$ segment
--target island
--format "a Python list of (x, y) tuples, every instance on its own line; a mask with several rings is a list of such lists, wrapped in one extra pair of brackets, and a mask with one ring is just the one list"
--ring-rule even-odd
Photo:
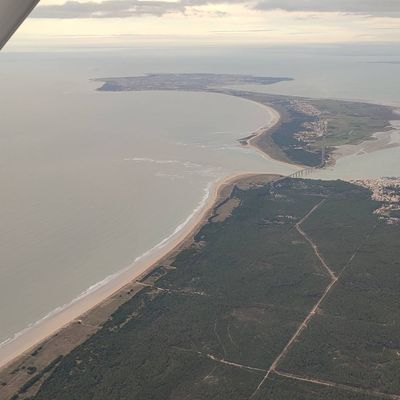
[[(291, 78), (257, 77), (249, 75), (205, 74), (149, 74), (144, 76), (94, 79), (102, 84), (98, 91), (148, 91), (161, 90), (184, 91), (199, 91), (229, 95), (247, 99), (272, 108), (279, 112), (280, 120), (275, 126), (263, 129), (246, 138), (242, 138), (239, 142), (245, 145), (251, 143), (270, 156), (275, 159), (307, 167), (321, 167), (335, 162), (335, 150), (339, 147), (345, 145), (356, 145), (369, 140), (376, 140), (375, 135), (379, 132), (386, 132), (392, 130), (391, 121), (400, 120), (400, 114), (395, 112), (396, 107), (383, 105), (360, 102), (275, 95), (245, 90), (246, 85), (252, 85), (265, 86), (291, 80)], [(236, 89), (243, 84), (244, 90)]]

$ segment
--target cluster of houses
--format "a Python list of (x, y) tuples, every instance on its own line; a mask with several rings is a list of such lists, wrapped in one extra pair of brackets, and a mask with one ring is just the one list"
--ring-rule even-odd
[(321, 113), (316, 107), (309, 103), (299, 100), (291, 100), (290, 102), (290, 106), (294, 111), (310, 116), (320, 117)]
[(328, 123), (327, 121), (321, 118), (321, 112), (315, 107), (311, 104), (302, 101), (296, 100), (291, 100), (290, 105), (291, 109), (296, 112), (299, 112), (307, 116), (314, 117), (316, 118), (312, 121), (308, 121), (304, 122), (303, 126), (304, 130), (300, 131), (294, 135), (297, 140), (306, 143), (313, 143), (317, 139), (323, 137), (327, 133)]
[(381, 207), (376, 210), (375, 213), (389, 224), (400, 224), (400, 178), (390, 177), (383, 177), (385, 178), (373, 179), (363, 179), (354, 181), (354, 183), (367, 188), (372, 192), (372, 199), (381, 202)]
[(296, 138), (306, 143), (314, 143), (317, 138), (321, 138), (327, 133), (327, 129), (328, 123), (324, 120), (319, 120), (311, 122), (305, 122), (302, 126), (306, 129), (295, 134)]

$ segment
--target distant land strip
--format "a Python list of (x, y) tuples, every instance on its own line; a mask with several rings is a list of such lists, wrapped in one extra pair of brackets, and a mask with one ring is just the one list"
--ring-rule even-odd
[(102, 83), (98, 91), (183, 91), (215, 93), (238, 97), (255, 102), (261, 105), (270, 107), (280, 114), (280, 119), (275, 125), (263, 128), (249, 136), (238, 140), (243, 145), (252, 145), (277, 160), (307, 167), (323, 167), (328, 164), (333, 164), (337, 158), (336, 150), (342, 145), (358, 145), (366, 141), (374, 141), (376, 132), (387, 132), (392, 130), (391, 121), (400, 120), (400, 113), (394, 113), (396, 107), (361, 102), (326, 99), (315, 99), (303, 97), (276, 95), (248, 90), (249, 86), (265, 86), (293, 81), (290, 77), (263, 77), (248, 75), (191, 73), (181, 74), (164, 73), (130, 77), (100, 78), (93, 80)]

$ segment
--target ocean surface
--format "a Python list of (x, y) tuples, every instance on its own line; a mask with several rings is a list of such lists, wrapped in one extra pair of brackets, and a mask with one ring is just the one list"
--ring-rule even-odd
[[(142, 48), (79, 52), (0, 53), (0, 199), (0, 342), (4, 342), (53, 310), (68, 303), (94, 285), (127, 266), (176, 231), (204, 201), (212, 183), (218, 179), (236, 172), (266, 172), (286, 174), (295, 170), (291, 167), (261, 156), (253, 150), (240, 147), (236, 141), (267, 123), (269, 116), (262, 107), (244, 100), (216, 94), (172, 92), (138, 92), (115, 93), (95, 92), (97, 85), (91, 78), (135, 75), (151, 72), (183, 72), (248, 73), (267, 76), (290, 76), (296, 81), (251, 89), (277, 93), (321, 97), (359, 99), (400, 105), (399, 65), (386, 63), (400, 59), (400, 49), (328, 49), (324, 52), (310, 48), (295, 51), (285, 48), (249, 49), (146, 49)], [(370, 153), (349, 156), (340, 160), (336, 167), (321, 174), (330, 179), (385, 175), (400, 175), (399, 147)], [(393, 132), (393, 141), (398, 140), (399, 132)]]

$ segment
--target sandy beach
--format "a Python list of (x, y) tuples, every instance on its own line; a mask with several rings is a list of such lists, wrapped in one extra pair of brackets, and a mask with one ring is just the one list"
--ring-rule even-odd
[(176, 255), (184, 248), (192, 244), (194, 236), (204, 224), (208, 222), (210, 218), (218, 216), (215, 211), (219, 204), (230, 196), (231, 192), (235, 185), (243, 188), (281, 178), (281, 176), (255, 172), (253, 173), (240, 173), (234, 174), (220, 180), (214, 184), (206, 201), (201, 209), (188, 222), (180, 232), (160, 249), (142, 260), (131, 269), (124, 270), (116, 278), (57, 313), (32, 328), (1, 349), (2, 365), (0, 369), (0, 382), (8, 382), (0, 387), (0, 398), (8, 398), (13, 394), (30, 379), (29, 368), (33, 367), (42, 371), (47, 365), (60, 359), (97, 332), (101, 327), (119, 307), (147, 286), (152, 285), (152, 278), (147, 279), (150, 272), (161, 265), (167, 268)]
[[(297, 164), (289, 159), (278, 147), (274, 142), (271, 135), (281, 122), (282, 121), (282, 117), (278, 110), (274, 108), (252, 100), (247, 100), (262, 107), (270, 116), (270, 120), (268, 124), (260, 128), (251, 135), (245, 138), (238, 140), (241, 144), (252, 148), (264, 158), (272, 159), (300, 168), (304, 168), (304, 165)], [(266, 141), (262, 145), (261, 144), (262, 141)]]
[(271, 157), (268, 153), (268, 156), (257, 144), (258, 140), (263, 136), (268, 134), (280, 123), (281, 117), (280, 113), (275, 109), (271, 107), (265, 106), (260, 103), (254, 103), (261, 105), (270, 116), (270, 121), (268, 125), (264, 126), (257, 130), (247, 142), (248, 145), (256, 150), (263, 157)]
[[(251, 184), (259, 176), (264, 181), (279, 178), (260, 171), (238, 173), (222, 178), (210, 185), (202, 201), (189, 218), (177, 228), (175, 232), (123, 270), (106, 278), (89, 289), (70, 303), (56, 309), (41, 320), (24, 330), (11, 340), (0, 346), (0, 382), (4, 382), (16, 371), (12, 382), (0, 388), (0, 398), (6, 398), (31, 378), (24, 368), (20, 369), (21, 365), (35, 365), (39, 371), (59, 357), (67, 354), (99, 330), (104, 322), (124, 303), (134, 296), (149, 284), (146, 280), (148, 273), (160, 265), (168, 265), (180, 250), (192, 243), (194, 235), (209, 219), (220, 202), (229, 196), (234, 185)], [(242, 144), (252, 148), (265, 158), (274, 158), (282, 162), (288, 162), (278, 156), (265, 151), (265, 145), (259, 146), (259, 140), (269, 136), (280, 123), (282, 118), (279, 112), (271, 107), (254, 102), (265, 110), (270, 117), (268, 124), (260, 128), (246, 138), (239, 140)], [(376, 151), (380, 149), (399, 145), (399, 125), (394, 122), (392, 131), (374, 134), (377, 140), (365, 142), (357, 146), (341, 146), (338, 158), (350, 154)], [(290, 163), (291, 166), (303, 167)]]
[(50, 314), (47, 318), (28, 328), (17, 337), (5, 344), (0, 349), (0, 367), (4, 367), (11, 361), (23, 353), (28, 351), (33, 347), (45, 339), (54, 334), (65, 326), (70, 322), (87, 312), (116, 292), (120, 290), (131, 281), (138, 280), (165, 257), (178, 250), (206, 220), (217, 201), (221, 192), (231, 183), (241, 178), (251, 175), (252, 174), (235, 174), (216, 182), (212, 187), (205, 203), (191, 219), (187, 222), (183, 228), (166, 243), (160, 246), (158, 250), (146, 255), (132, 266), (125, 269), (114, 276), (109, 277), (104, 281), (100, 283), (86, 294), (67, 305), (61, 310), (55, 310), (53, 315)]
[[(250, 176), (266, 174), (262, 172), (255, 171), (254, 173), (237, 173), (219, 180), (210, 187), (207, 194), (195, 212), (168, 238), (161, 242), (153, 249), (136, 260), (134, 264), (109, 277), (90, 288), (80, 296), (69, 304), (58, 308), (41, 320), (24, 330), (11, 340), (3, 344), (0, 348), (0, 374), (16, 362), (19, 357), (22, 359), (41, 343), (47, 340), (75, 322), (80, 317), (87, 314), (103, 302), (107, 302), (111, 298), (117, 296), (119, 291), (124, 291), (126, 286), (143, 278), (153, 268), (167, 258), (171, 257), (191, 240), (194, 234), (207, 220), (221, 197), (226, 196), (226, 189), (232, 186), (237, 181)], [(253, 147), (265, 157), (270, 157), (255, 145), (253, 139), (275, 127), (280, 122), (280, 114), (275, 110), (267, 106), (263, 106), (271, 117), (270, 123), (254, 133), (249, 145)]]

